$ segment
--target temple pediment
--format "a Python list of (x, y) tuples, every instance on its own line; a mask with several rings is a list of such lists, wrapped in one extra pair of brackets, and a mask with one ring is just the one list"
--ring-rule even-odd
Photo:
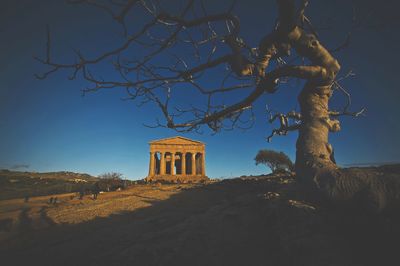
[(179, 136), (175, 136), (175, 137), (166, 138), (152, 141), (148, 144), (153, 145), (155, 144), (160, 145), (200, 145), (204, 145), (204, 143), (199, 141), (193, 140), (183, 137)]

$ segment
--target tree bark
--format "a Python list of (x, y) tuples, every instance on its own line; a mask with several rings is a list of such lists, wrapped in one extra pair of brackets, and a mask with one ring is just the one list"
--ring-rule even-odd
[[(354, 204), (358, 207), (364, 207), (375, 212), (379, 212), (390, 206), (399, 206), (400, 194), (400, 183), (398, 175), (385, 174), (371, 169), (340, 169), (335, 162), (332, 146), (329, 142), (329, 133), (340, 131), (340, 121), (330, 118), (329, 111), (329, 100), (332, 94), (332, 86), (340, 69), (338, 61), (320, 43), (315, 35), (306, 33), (299, 25), (299, 19), (293, 0), (278, 0), (279, 14), (279, 20), (280, 24), (277, 30), (277, 37), (272, 42), (275, 47), (293, 47), (299, 55), (308, 59), (311, 63), (309, 67), (291, 68), (296, 72), (295, 76), (305, 79), (306, 83), (298, 97), (302, 120), (299, 130), (299, 134), (296, 144), (296, 158), (295, 169), (298, 182), (315, 191), (319, 192), (330, 200), (336, 202), (345, 202), (347, 206)], [(277, 55), (285, 51), (276, 51)]]
[(314, 35), (308, 34), (298, 27), (296, 25), (287, 35), (287, 40), (296, 51), (300, 55), (308, 58), (315, 67), (309, 67), (303, 75), (307, 81), (298, 98), (302, 120), (302, 123), (299, 129), (299, 136), (296, 145), (297, 150), (296, 155), (296, 162), (295, 166), (297, 175), (300, 182), (317, 185), (321, 172), (334, 172), (338, 170), (333, 155), (333, 149), (328, 140), (329, 132), (335, 132), (340, 130), (340, 124), (338, 120), (331, 119), (329, 115), (329, 100), (332, 94), (332, 86), (336, 76), (340, 69), (338, 61), (319, 42)]
[(296, 146), (296, 171), (300, 181), (306, 183), (316, 182), (315, 178), (318, 171), (323, 168), (333, 170), (337, 170), (337, 167), (333, 159), (333, 150), (331, 144), (329, 144), (328, 138), (331, 127), (330, 120), (328, 114), (328, 103), (331, 93), (331, 89), (326, 86), (320, 86), (311, 84), (307, 82), (306, 86), (301, 92), (298, 98), (300, 105), (302, 117), (302, 123), (299, 130), (299, 134)]

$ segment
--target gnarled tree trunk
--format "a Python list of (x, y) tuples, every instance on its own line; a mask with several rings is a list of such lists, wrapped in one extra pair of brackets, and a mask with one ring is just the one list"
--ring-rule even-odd
[(290, 47), (293, 47), (299, 55), (310, 60), (310, 66), (304, 66), (292, 76), (296, 76), (307, 80), (306, 84), (298, 97), (301, 110), (301, 118), (302, 122), (299, 131), (299, 136), (297, 141), (296, 166), (296, 171), (300, 181), (311, 184), (318, 184), (317, 178), (321, 172), (336, 172), (338, 169), (334, 160), (332, 147), (328, 141), (329, 132), (340, 131), (340, 126), (339, 121), (331, 119), (329, 112), (329, 100), (332, 94), (332, 86), (336, 76), (340, 69), (339, 63), (318, 40), (315, 35), (306, 33), (299, 25), (299, 21), (303, 19), (301, 16), (303, 12), (296, 12), (294, 0), (278, 0), (279, 12), (279, 20), (280, 24), (277, 30), (280, 42), (288, 43)]
[(340, 124), (338, 120), (332, 118), (329, 108), (329, 100), (332, 94), (332, 89), (336, 76), (340, 69), (340, 65), (328, 50), (324, 48), (313, 34), (308, 34), (298, 25), (303, 12), (296, 12), (295, 1), (291, 0), (278, 0), (279, 12), (278, 43), (277, 47), (282, 47), (281, 43), (287, 43), (296, 50), (298, 54), (310, 60), (311, 65), (293, 69), (289, 75), (302, 78), (307, 81), (298, 98), (301, 110), (301, 123), (297, 142), (296, 161), (295, 167), (298, 181), (320, 192), (331, 200), (338, 202), (350, 202), (362, 205), (373, 211), (380, 211), (390, 205), (399, 201), (400, 197), (400, 184), (398, 176), (384, 176), (369, 169), (340, 169), (336, 164), (333, 154), (333, 149), (328, 140), (329, 133), (340, 131)]
[(303, 89), (298, 98), (300, 104), (302, 117), (302, 124), (299, 130), (299, 136), (296, 145), (296, 171), (300, 181), (311, 184), (317, 182), (318, 173), (324, 170), (335, 171), (338, 169), (333, 156), (333, 149), (328, 140), (329, 133), (332, 129), (332, 125), (328, 113), (328, 103), (331, 93), (331, 89), (326, 86), (318, 86), (307, 83), (306, 87)]

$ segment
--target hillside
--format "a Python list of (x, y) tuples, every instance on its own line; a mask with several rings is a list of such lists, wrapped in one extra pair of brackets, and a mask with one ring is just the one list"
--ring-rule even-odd
[(13, 178), (29, 177), (31, 178), (52, 179), (67, 180), (71, 180), (80, 179), (88, 181), (94, 181), (98, 180), (98, 178), (85, 173), (78, 173), (66, 171), (52, 172), (38, 172), (18, 171), (14, 171), (3, 169), (1, 170), (0, 171), (0, 176), (4, 177)]
[(33, 198), (27, 203), (20, 199), (0, 201), (0, 221), (1, 227), (0, 256), (7, 265), (24, 265), (28, 264), (55, 265), (256, 265), (398, 265), (397, 250), (400, 233), (398, 216), (391, 214), (366, 214), (357, 210), (336, 208), (313, 198), (298, 187), (291, 176), (268, 175), (239, 178), (201, 185), (185, 184), (164, 185), (158, 184), (132, 186), (126, 190), (101, 194), (96, 201), (87, 196), (81, 201), (72, 194), (59, 195), (59, 204), (47, 204), (50, 196)]
[(99, 179), (87, 174), (76, 173), (63, 171), (59, 172), (49, 172), (45, 173), (31, 172), (27, 172), (4, 170), (0, 170), (0, 199), (7, 199), (45, 195), (69, 192), (78, 191), (83, 186), (87, 186), (92, 184)]

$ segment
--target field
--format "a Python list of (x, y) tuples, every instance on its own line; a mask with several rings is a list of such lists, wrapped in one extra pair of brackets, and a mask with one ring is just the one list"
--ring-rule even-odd
[(57, 204), (48, 204), (51, 195), (31, 198), (26, 202), (22, 199), (0, 200), (0, 220), (1, 224), (0, 255), (5, 265), (230, 265), (391, 265), (397, 254), (399, 233), (397, 217), (363, 214), (353, 210), (337, 210), (300, 193), (292, 177), (284, 176), (241, 177), (203, 185), (186, 184), (178, 185), (136, 185), (124, 190), (100, 194), (96, 201), (87, 195), (80, 201), (74, 193), (57, 195)]

